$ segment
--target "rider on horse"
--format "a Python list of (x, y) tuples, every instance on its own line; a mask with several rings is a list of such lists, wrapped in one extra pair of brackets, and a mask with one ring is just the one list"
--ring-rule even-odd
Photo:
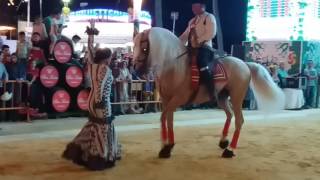
[(212, 81), (213, 76), (210, 67), (209, 69), (208, 63), (214, 59), (214, 55), (212, 47), (212, 40), (216, 35), (216, 21), (214, 15), (206, 12), (205, 1), (203, 0), (194, 0), (192, 6), (192, 10), (195, 16), (195, 17), (190, 20), (187, 28), (184, 33), (180, 37), (181, 40), (185, 45), (188, 41), (188, 46), (191, 50), (191, 52), (197, 53), (197, 65), (199, 69), (200, 73), (200, 81), (206, 85), (209, 92), (211, 95), (214, 91), (214, 85)]

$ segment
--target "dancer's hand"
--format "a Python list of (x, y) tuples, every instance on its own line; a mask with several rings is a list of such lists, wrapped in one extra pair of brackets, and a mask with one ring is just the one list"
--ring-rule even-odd
[(87, 26), (86, 34), (87, 33), (89, 35), (98, 35), (99, 33), (99, 32), (95, 27), (95, 20), (94, 19), (90, 19), (89, 21), (90, 25), (90, 27)]
[(89, 20), (90, 26), (93, 30), (95, 27), (95, 20), (93, 19), (91, 19)]

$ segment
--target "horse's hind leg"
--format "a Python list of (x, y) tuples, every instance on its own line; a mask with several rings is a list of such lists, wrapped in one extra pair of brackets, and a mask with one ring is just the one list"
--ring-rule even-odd
[(225, 149), (222, 155), (222, 157), (227, 158), (233, 158), (231, 157), (235, 156), (234, 151), (237, 147), (238, 142), (240, 134), (241, 129), (244, 122), (244, 120), (242, 112), (242, 105), (247, 89), (244, 85), (244, 87), (239, 87), (230, 92), (232, 107), (234, 112), (235, 118), (235, 129), (232, 140), (230, 145), (230, 149)]
[(218, 105), (225, 111), (226, 115), (226, 120), (219, 144), (219, 147), (223, 149), (225, 149), (229, 146), (229, 142), (227, 138), (229, 129), (233, 115), (233, 112), (231, 107), (230, 102), (228, 99), (228, 94), (222, 93), (218, 98)]

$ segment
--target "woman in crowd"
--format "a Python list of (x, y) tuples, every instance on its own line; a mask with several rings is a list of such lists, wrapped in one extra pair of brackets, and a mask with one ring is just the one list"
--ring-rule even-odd
[[(120, 64), (120, 72), (118, 77), (116, 79), (118, 83), (119, 81), (119, 92), (120, 102), (128, 102), (129, 100), (129, 82), (132, 81), (132, 77), (130, 73), (128, 68), (127, 67), (127, 63), (126, 61), (122, 61)], [(126, 114), (124, 113), (128, 110), (128, 106), (126, 105), (121, 105), (121, 113)]]
[(92, 86), (88, 100), (89, 106), (89, 120), (80, 132), (71, 143), (68, 144), (63, 156), (67, 159), (71, 160), (75, 163), (82, 165), (92, 170), (101, 170), (112, 167), (115, 165), (116, 160), (120, 159), (120, 146), (118, 142), (114, 127), (113, 118), (111, 109), (110, 96), (113, 78), (111, 69), (109, 67), (112, 53), (110, 49), (98, 49), (95, 53), (93, 49), (94, 34), (95, 35), (99, 34), (95, 27), (95, 23), (91, 21), (91, 27), (86, 29), (89, 36), (88, 41), (88, 70), (91, 77), (91, 82)]

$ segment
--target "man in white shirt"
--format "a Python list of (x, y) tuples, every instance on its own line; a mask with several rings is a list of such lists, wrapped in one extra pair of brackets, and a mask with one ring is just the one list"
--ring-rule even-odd
[(84, 51), (84, 46), (80, 43), (81, 39), (81, 37), (77, 35), (74, 35), (72, 38), (73, 47), (74, 51), (74, 54), (75, 58), (80, 59)]
[(216, 35), (216, 21), (214, 15), (206, 12), (205, 1), (203, 0), (194, 0), (192, 6), (192, 10), (195, 16), (195, 17), (190, 20), (187, 28), (184, 33), (180, 37), (180, 39), (185, 45), (188, 41), (188, 46), (193, 49), (197, 49), (197, 55), (198, 67), (200, 71), (200, 82), (206, 83), (209, 93), (213, 93), (214, 89), (212, 81), (212, 75), (211, 71), (208, 66), (208, 62), (212, 61), (214, 59), (214, 55), (212, 47), (212, 40)]

